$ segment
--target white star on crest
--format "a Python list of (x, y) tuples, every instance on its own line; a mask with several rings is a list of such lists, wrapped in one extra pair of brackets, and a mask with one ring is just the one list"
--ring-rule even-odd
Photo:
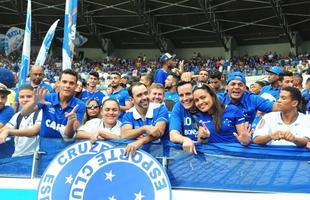
[(142, 200), (144, 198), (144, 194), (143, 196), (141, 191), (138, 193), (134, 193), (135, 197), (135, 200)]
[(66, 177), (65, 176), (66, 180), (65, 184), (72, 184), (73, 179), (71, 173), (70, 176)]
[(112, 170), (109, 171), (111, 172), (105, 173), (106, 177), (105, 180), (110, 180), (112, 183), (112, 180), (115, 175), (115, 174), (112, 173)]
[(108, 200), (118, 200), (113, 196), (109, 197), (108, 196)]

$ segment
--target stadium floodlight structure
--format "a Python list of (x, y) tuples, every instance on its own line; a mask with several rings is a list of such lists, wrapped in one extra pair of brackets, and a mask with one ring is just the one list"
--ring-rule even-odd
[(145, 12), (147, 9), (146, 1), (144, 0), (131, 0), (131, 1), (133, 5), (136, 9), (137, 14), (143, 19), (144, 23), (144, 24), (148, 26), (148, 31), (150, 36), (152, 37), (153, 41), (157, 47), (158, 47), (161, 52), (169, 52), (174, 51), (174, 47), (171, 41), (170, 40), (163, 37), (161, 35), (159, 32), (158, 24), (155, 17), (153, 16), (152, 16), (151, 12)]
[(294, 33), (290, 30), (288, 23), (288, 21), (283, 11), (283, 9), (281, 5), (280, 0), (270, 0), (270, 2), (274, 11), (275, 14), (279, 20), (281, 28), (282, 28), (289, 42), (291, 47), (295, 47), (296, 44), (294, 43), (293, 36)]

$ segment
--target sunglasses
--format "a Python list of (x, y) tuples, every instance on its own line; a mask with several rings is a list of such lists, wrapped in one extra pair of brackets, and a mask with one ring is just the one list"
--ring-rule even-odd
[(92, 105), (85, 107), (88, 109), (92, 109), (99, 108), (99, 106), (97, 105)]

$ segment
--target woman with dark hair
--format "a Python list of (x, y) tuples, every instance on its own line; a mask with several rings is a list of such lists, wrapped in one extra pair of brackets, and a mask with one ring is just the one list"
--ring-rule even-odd
[(91, 140), (91, 142), (95, 142), (98, 139), (119, 139), (120, 137), (120, 133), (121, 123), (122, 122), (118, 121), (118, 117), (120, 114), (120, 106), (117, 100), (111, 98), (103, 101), (101, 112), (102, 119), (96, 118), (88, 121), (82, 126), (77, 130), (77, 138), (80, 139), (86, 138)]
[(233, 105), (228, 105), (226, 106), (219, 101), (216, 94), (212, 88), (207, 85), (203, 84), (197, 84), (193, 89), (194, 102), (196, 107), (199, 111), (193, 116), (196, 122), (199, 127), (198, 131), (197, 140), (198, 142), (207, 143), (237, 143), (239, 142), (243, 145), (248, 145), (250, 142), (250, 128), (245, 121), (242, 111)]
[(95, 118), (100, 118), (100, 106), (99, 102), (95, 99), (89, 99), (86, 103), (86, 111), (85, 116), (83, 121), (85, 122), (83, 124), (88, 121)]

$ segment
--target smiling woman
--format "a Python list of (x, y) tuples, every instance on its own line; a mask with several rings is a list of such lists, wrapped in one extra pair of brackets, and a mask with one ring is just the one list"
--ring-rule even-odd
[(78, 139), (82, 139), (84, 138), (89, 139), (93, 142), (97, 140), (98, 139), (119, 139), (120, 137), (120, 132), (121, 122), (117, 120), (120, 113), (120, 107), (118, 102), (114, 99), (110, 98), (103, 101), (101, 113), (98, 104), (94, 104), (90, 102), (96, 102), (95, 100), (90, 100), (87, 106), (87, 113), (89, 109), (90, 110), (93, 111), (94, 109), (98, 110), (98, 114), (100, 111), (102, 118), (103, 119), (95, 118), (88, 121), (82, 126), (77, 130), (77, 137)]

